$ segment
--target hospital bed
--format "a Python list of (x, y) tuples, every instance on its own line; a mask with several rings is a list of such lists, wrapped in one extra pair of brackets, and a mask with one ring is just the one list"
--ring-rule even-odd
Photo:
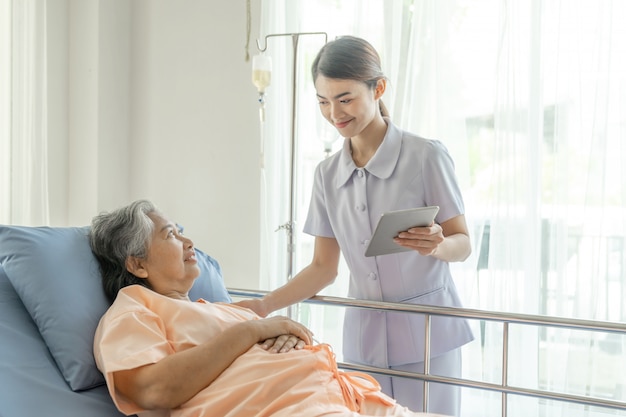
[[(0, 417), (56, 416), (69, 417), (113, 417), (122, 415), (115, 408), (104, 384), (104, 379), (95, 366), (92, 351), (93, 334), (100, 318), (108, 306), (102, 289), (97, 264), (89, 249), (86, 226), (69, 228), (0, 226)], [(389, 303), (380, 303), (331, 297), (314, 297), (306, 303), (402, 311), (425, 314), (428, 322), (433, 315), (447, 315), (501, 323), (504, 329), (503, 379), (501, 384), (497, 384), (461, 379), (451, 379), (429, 374), (428, 369), (422, 374), (412, 374), (345, 363), (339, 364), (342, 369), (388, 374), (424, 380), (426, 391), (429, 383), (446, 383), (498, 392), (502, 395), (502, 417), (507, 417), (507, 398), (511, 395), (523, 395), (579, 403), (611, 410), (626, 410), (626, 403), (595, 398), (525, 389), (507, 383), (506, 372), (509, 365), (506, 353), (507, 327), (513, 323), (581, 328), (625, 334), (624, 325), (607, 323), (494, 313), (473, 310), (438, 308)], [(197, 250), (201, 274), (190, 293), (191, 298), (204, 298), (210, 301), (231, 301), (233, 297), (261, 297), (264, 292), (225, 288), (219, 264), (201, 250)]]

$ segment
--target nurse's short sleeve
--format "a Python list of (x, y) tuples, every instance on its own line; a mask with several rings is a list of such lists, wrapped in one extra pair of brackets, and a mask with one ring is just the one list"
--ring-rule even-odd
[(437, 140), (431, 140), (431, 146), (426, 148), (423, 171), (424, 177), (425, 196), (428, 205), (436, 205), (441, 207), (436, 219), (439, 224), (440, 223), (465, 213), (464, 204), (461, 191), (456, 176), (454, 162), (444, 144)]
[(325, 199), (324, 187), (330, 185), (324, 183), (324, 179), (322, 174), (321, 163), (316, 168), (315, 172), (313, 188), (307, 217), (303, 229), (305, 233), (315, 236), (326, 237), (335, 237), (329, 219), (327, 209), (327, 203)]

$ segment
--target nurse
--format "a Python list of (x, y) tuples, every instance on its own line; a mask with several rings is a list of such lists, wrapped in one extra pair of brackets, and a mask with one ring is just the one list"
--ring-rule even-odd
[[(378, 53), (369, 43), (360, 38), (345, 36), (328, 43), (321, 49), (312, 65), (312, 74), (322, 115), (344, 136), (343, 149), (317, 165), (309, 211), (303, 231), (316, 237), (312, 262), (286, 284), (260, 299), (239, 301), (262, 316), (313, 296), (333, 282), (337, 274), (341, 251), (350, 269), (349, 297), (370, 300), (444, 306), (462, 306), (448, 266), (450, 262), (464, 261), (470, 255), (471, 247), (464, 215), (464, 204), (454, 171), (454, 164), (446, 148), (440, 141), (426, 139), (402, 130), (392, 123), (381, 100), (388, 82), (382, 71)], [(400, 370), (423, 372), (424, 346), (424, 317), (416, 314), (347, 309), (344, 324), (344, 357), (347, 361)], [(411, 251), (374, 257), (364, 257), (367, 243), (382, 213), (387, 211), (435, 205), (441, 207), (434, 223), (427, 227), (416, 227), (400, 233), (395, 242)], [(469, 325), (462, 319), (433, 317), (431, 339), (431, 374), (453, 377), (461, 377), (461, 346), (473, 340)], [(422, 411), (422, 382), (411, 379), (374, 375), (386, 393), (415, 411)], [(429, 412), (459, 416), (460, 389), (451, 385), (429, 384)]]

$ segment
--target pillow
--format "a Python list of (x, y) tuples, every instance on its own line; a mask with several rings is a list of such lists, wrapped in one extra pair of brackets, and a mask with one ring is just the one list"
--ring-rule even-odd
[(197, 278), (189, 292), (189, 298), (193, 301), (202, 298), (211, 302), (233, 302), (224, 284), (222, 276), (222, 271), (218, 262), (213, 258), (199, 249), (195, 248), (196, 256), (201, 272), (199, 277)]
[[(97, 262), (90, 249), (87, 236), (90, 227), (44, 227), (0, 226), (0, 261), (7, 276), (39, 330), (67, 383), (74, 391), (87, 389), (104, 384), (104, 378), (97, 368), (93, 355), (93, 338), (97, 324), (109, 305), (103, 290)], [(231, 301), (223, 282), (219, 265), (215, 260), (198, 249), (198, 261), (202, 272), (190, 292), (191, 298), (203, 298), (209, 301)]]

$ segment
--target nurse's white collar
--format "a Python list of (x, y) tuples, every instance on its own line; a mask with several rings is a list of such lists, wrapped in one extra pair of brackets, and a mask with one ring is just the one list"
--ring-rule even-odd
[[(388, 126), (387, 131), (383, 140), (373, 157), (370, 160), (363, 168), (373, 175), (381, 179), (385, 179), (391, 176), (398, 161), (401, 149), (402, 139), (402, 131), (398, 128), (387, 118), (384, 118)], [(350, 147), (350, 139), (346, 138), (344, 141), (340, 156), (339, 161), (336, 179), (336, 187), (339, 188), (346, 184), (353, 174), (358, 168), (352, 158)]]

